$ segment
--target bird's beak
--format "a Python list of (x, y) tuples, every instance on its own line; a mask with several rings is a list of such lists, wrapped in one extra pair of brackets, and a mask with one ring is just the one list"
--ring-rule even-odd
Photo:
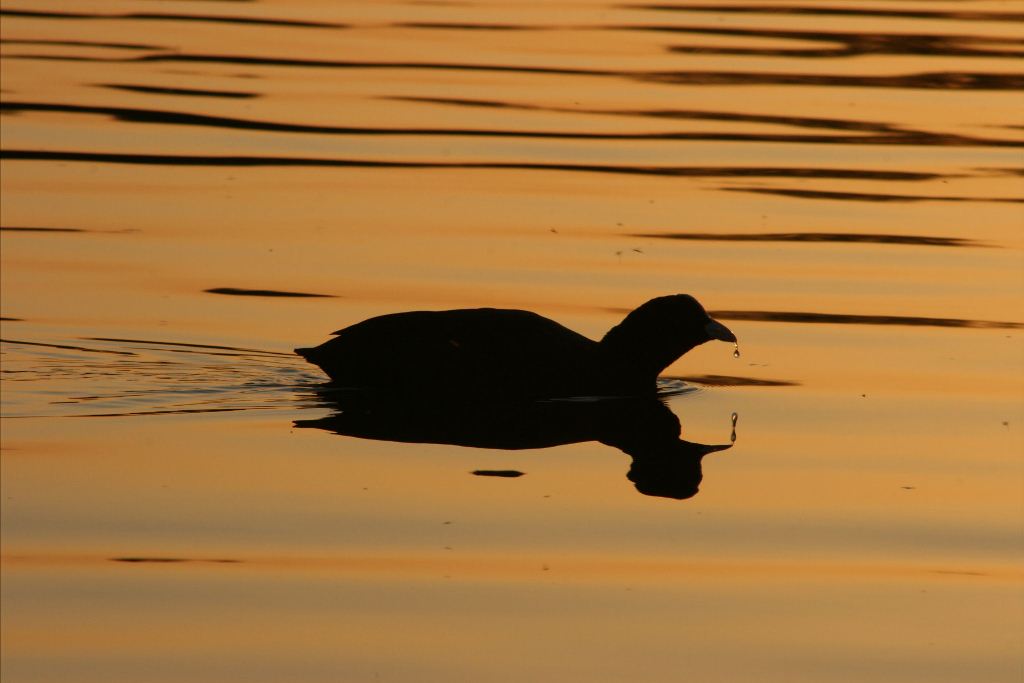
[(719, 322), (712, 319), (705, 327), (705, 330), (709, 338), (729, 342), (736, 343), (737, 341), (736, 336), (729, 329)]

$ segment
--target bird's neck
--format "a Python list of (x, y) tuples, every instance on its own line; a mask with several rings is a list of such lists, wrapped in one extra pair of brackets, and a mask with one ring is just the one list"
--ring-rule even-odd
[(670, 363), (665, 363), (652, 361), (648, 351), (640, 355), (621, 348), (606, 348), (602, 346), (601, 351), (602, 360), (601, 364), (607, 377), (614, 385), (622, 388), (626, 393), (639, 395), (656, 391), (657, 379), (660, 373)]
[(617, 326), (608, 332), (600, 343), (600, 349), (607, 365), (631, 377), (642, 377), (645, 381), (654, 382), (663, 370), (697, 344), (681, 342), (667, 343), (667, 340), (656, 332), (649, 334), (640, 333)]

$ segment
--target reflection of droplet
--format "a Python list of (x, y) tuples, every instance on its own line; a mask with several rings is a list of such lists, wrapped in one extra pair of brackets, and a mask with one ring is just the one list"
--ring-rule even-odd
[(738, 342), (736, 342), (733, 354), (733, 357), (736, 359), (740, 358), (740, 352), (738, 344)]
[(732, 428), (730, 439), (731, 443), (735, 443), (737, 437), (736, 432), (736, 427), (738, 419), (738, 414), (734, 411), (731, 416)]

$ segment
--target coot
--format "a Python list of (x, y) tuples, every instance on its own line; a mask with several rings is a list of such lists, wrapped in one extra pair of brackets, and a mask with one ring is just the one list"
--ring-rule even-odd
[(336, 337), (314, 348), (297, 348), (295, 352), (327, 373), (334, 385), (385, 393), (472, 399), (486, 398), (527, 399), (585, 396), (619, 396), (655, 394), (658, 374), (687, 351), (712, 339), (736, 342), (734, 333), (710, 317), (693, 296), (678, 294), (652, 299), (627, 315), (625, 319), (596, 342), (538, 314), (526, 311), (490, 308), (407, 312), (378, 316), (332, 333)]

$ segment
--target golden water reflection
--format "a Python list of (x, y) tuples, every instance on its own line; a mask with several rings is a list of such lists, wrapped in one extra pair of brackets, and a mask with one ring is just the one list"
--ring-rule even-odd
[[(719, 3), (357, 3), (322, 1), (197, 4), (99, 1), (81, 6), (10, 1), (0, 11), (2, 387), (0, 646), (4, 681), (523, 680), (1018, 681), (1019, 601), (1024, 436), (1022, 227), (1021, 13), (1001, 1)], [(532, 309), (595, 339), (641, 301), (678, 291), (694, 294), (739, 335), (742, 357), (722, 346), (697, 348), (665, 371), (687, 388), (635, 413), (599, 410), (543, 421), (529, 411), (448, 416), (444, 433), (422, 438), (438, 408), (428, 396), (365, 415), (323, 397), (323, 375), (290, 352), (337, 328), (394, 311), (490, 306)], [(684, 460), (689, 497), (637, 495), (634, 445), (669, 425), (661, 444), (730, 444), (731, 414), (739, 414), (735, 445)], [(504, 447), (465, 435), (504, 415)]]

